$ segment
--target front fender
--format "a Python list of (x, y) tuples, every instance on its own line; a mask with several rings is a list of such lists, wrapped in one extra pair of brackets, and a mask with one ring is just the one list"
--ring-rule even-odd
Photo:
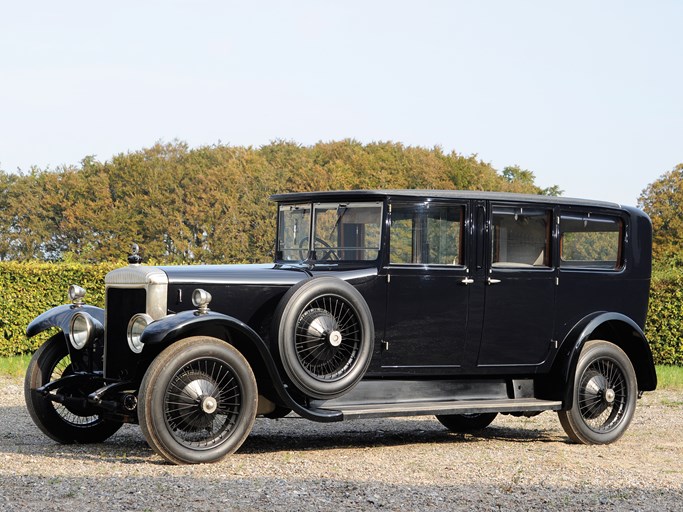
[(62, 330), (65, 336), (68, 337), (69, 333), (71, 319), (76, 312), (85, 312), (104, 325), (104, 309), (93, 306), (87, 305), (78, 306), (71, 304), (59, 306), (46, 311), (34, 319), (28, 326), (26, 332), (27, 337), (30, 338), (50, 328), (56, 327)]
[(140, 340), (145, 345), (162, 347), (175, 341), (189, 336), (204, 335), (218, 337), (226, 340), (232, 344), (247, 358), (252, 366), (257, 362), (253, 359), (258, 356), (258, 362), (263, 364), (267, 372), (270, 383), (282, 402), (284, 404), (298, 414), (309, 419), (326, 422), (343, 420), (342, 412), (306, 408), (291, 397), (280, 375), (267, 344), (253, 329), (243, 322), (233, 317), (212, 311), (205, 314), (198, 314), (193, 311), (186, 311), (177, 314), (165, 317), (149, 324), (142, 334)]

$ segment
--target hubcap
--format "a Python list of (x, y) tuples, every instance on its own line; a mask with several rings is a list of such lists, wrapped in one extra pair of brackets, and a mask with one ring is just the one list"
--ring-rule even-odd
[(204, 412), (208, 414), (213, 414), (217, 410), (218, 404), (216, 399), (212, 396), (207, 396), (202, 398), (201, 403), (201, 407)]
[(335, 330), (330, 333), (329, 332), (328, 340), (331, 346), (336, 347), (337, 347), (341, 344), (342, 340), (342, 336), (340, 332), (336, 330)]
[(613, 389), (607, 389), (604, 394), (604, 398), (606, 402), (610, 404), (614, 402), (615, 398), (615, 393)]

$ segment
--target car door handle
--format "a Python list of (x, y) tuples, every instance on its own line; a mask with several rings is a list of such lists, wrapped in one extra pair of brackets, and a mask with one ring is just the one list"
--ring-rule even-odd
[(461, 284), (468, 285), (474, 283), (474, 279), (467, 277), (466, 277), (461, 280)]
[(487, 284), (490, 285), (497, 284), (501, 282), (501, 280), (492, 278), (489, 277), (487, 280)]

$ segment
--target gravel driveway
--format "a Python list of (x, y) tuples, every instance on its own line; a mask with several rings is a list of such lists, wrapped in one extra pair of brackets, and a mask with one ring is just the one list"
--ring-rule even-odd
[(201, 466), (170, 466), (147, 447), (138, 426), (126, 426), (105, 444), (62, 446), (45, 437), (32, 423), (24, 405), (21, 380), (0, 379), (0, 510), (71, 510), (75, 511), (164, 510), (246, 510), (302, 511), (325, 510), (404, 510), (427, 511), (464, 510), (683, 510), (683, 393), (664, 391), (646, 394), (638, 403), (634, 421), (624, 437), (614, 445), (593, 447), (568, 444), (555, 413), (545, 413), (532, 419), (501, 416), (479, 436), (449, 434), (433, 417), (354, 421), (332, 424), (318, 424), (298, 418), (276, 420), (257, 419), (253, 433), (238, 453), (221, 463)]

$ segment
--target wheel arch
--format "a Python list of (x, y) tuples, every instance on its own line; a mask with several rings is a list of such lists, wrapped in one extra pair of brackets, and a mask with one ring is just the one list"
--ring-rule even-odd
[(563, 400), (563, 409), (570, 409), (573, 404), (573, 392), (576, 369), (581, 352), (586, 342), (593, 340), (603, 340), (611, 342), (625, 352), (634, 367), (638, 384), (638, 391), (651, 391), (656, 388), (657, 380), (652, 353), (645, 335), (640, 327), (630, 318), (620, 313), (610, 312), (598, 312), (586, 317), (576, 324), (561, 343), (560, 350), (549, 375), (542, 384), (543, 397)]

